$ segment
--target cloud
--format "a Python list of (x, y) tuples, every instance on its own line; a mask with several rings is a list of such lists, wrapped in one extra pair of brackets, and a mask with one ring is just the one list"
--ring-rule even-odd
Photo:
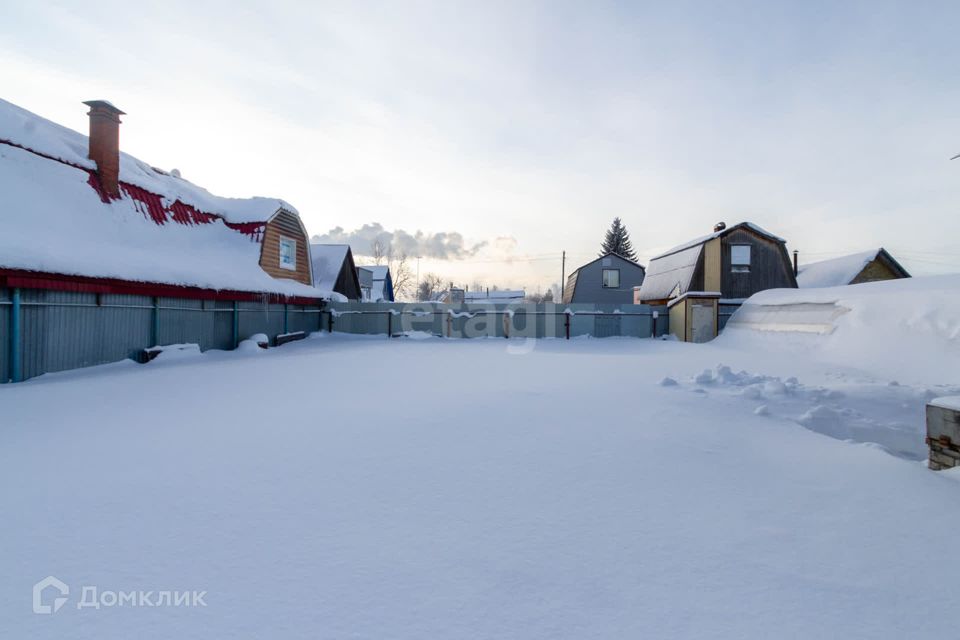
[(376, 240), (396, 253), (442, 260), (456, 260), (471, 257), (487, 245), (486, 241), (468, 245), (465, 241), (463, 235), (457, 232), (425, 233), (419, 230), (411, 233), (402, 229), (390, 231), (384, 228), (379, 222), (365, 224), (356, 230), (346, 231), (343, 227), (337, 226), (324, 234), (312, 236), (313, 243), (349, 244), (355, 254), (367, 256), (372, 255), (372, 248)]

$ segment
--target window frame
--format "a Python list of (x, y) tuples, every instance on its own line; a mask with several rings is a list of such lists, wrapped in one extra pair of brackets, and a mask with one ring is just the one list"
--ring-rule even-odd
[[(278, 242), (278, 256), (279, 268), (291, 271), (297, 271), (297, 251), (298, 249), (297, 240), (280, 234)], [(292, 244), (292, 264), (288, 264), (284, 262), (284, 247), (285, 243)]]
[[(619, 289), (621, 283), (620, 272), (620, 268), (602, 268), (601, 277), (601, 284), (603, 289)], [(616, 286), (609, 286), (607, 283), (606, 272), (616, 272)]]
[[(753, 245), (748, 243), (738, 243), (730, 245), (730, 258), (731, 272), (738, 273), (746, 273), (750, 272), (752, 264), (752, 251)], [(735, 250), (745, 248), (747, 251), (747, 262), (737, 262), (735, 259)]]

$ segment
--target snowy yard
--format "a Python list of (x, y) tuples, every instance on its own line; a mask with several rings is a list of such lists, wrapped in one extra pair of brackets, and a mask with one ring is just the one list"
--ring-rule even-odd
[[(960, 384), (960, 379), (927, 379), (916, 369), (897, 379), (892, 372), (836, 366), (807, 349), (747, 348), (731, 337), (704, 346), (638, 339), (523, 341), (363, 338), (325, 335), (262, 353), (217, 353), (140, 365), (123, 363), (0, 387), (5, 416), (0, 434), (0, 504), (3, 514), (0, 638), (216, 638), (220, 637), (387, 638), (575, 638), (916, 637), (955, 627), (958, 560), (950, 552), (960, 525), (960, 486), (954, 473), (930, 473), (921, 462), (924, 399)], [(206, 607), (76, 607), (87, 584), (102, 592), (204, 590)], [(31, 613), (31, 587), (49, 574), (71, 586), (67, 604), (54, 616)]]

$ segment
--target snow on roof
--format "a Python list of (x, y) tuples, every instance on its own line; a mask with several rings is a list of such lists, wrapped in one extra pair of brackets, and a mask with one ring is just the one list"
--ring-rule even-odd
[(960, 396), (947, 396), (933, 399), (928, 403), (932, 406), (947, 409), (953, 411), (960, 411)]
[(151, 214), (166, 215), (162, 206), (125, 195), (105, 203), (91, 183), (91, 171), (44, 157), (18, 147), (0, 143), (0, 193), (5, 223), (0, 234), (0, 268), (208, 288), (318, 297), (332, 295), (292, 280), (272, 278), (259, 266), (260, 244), (253, 236), (229, 227), (224, 220), (189, 209), (177, 209), (184, 215), (202, 216), (177, 223), (159, 223)]
[(875, 260), (880, 252), (880, 248), (869, 251), (808, 264), (800, 267), (797, 278), (798, 286), (802, 288), (816, 288), (848, 285), (871, 261)]
[[(218, 215), (231, 222), (241, 223), (266, 221), (281, 208), (297, 214), (296, 208), (281, 199), (257, 197), (243, 199), (218, 197), (182, 178), (154, 168), (132, 156), (120, 152), (120, 181), (140, 187), (160, 196), (170, 203), (179, 200), (202, 211)], [(48, 120), (0, 98), (0, 139), (85, 169), (96, 170), (96, 163), (88, 158), (88, 137), (82, 134)]]
[(751, 222), (743, 222), (703, 236), (699, 237), (685, 243), (678, 245), (663, 253), (651, 259), (651, 262), (692, 247), (701, 245), (710, 240), (727, 234), (736, 229), (746, 227), (759, 234), (779, 242), (785, 243), (785, 240), (771, 233)]
[(333, 290), (342, 268), (350, 247), (345, 244), (312, 244), (311, 249), (315, 286), (324, 290)]
[(667, 254), (651, 261), (647, 268), (645, 277), (640, 288), (640, 301), (668, 299), (675, 291), (678, 295), (685, 293), (688, 289), (702, 250), (702, 244), (698, 243), (678, 252)]

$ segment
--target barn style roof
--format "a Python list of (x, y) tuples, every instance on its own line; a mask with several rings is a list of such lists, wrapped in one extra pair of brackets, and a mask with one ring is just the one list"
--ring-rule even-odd
[(120, 197), (107, 195), (98, 179), (96, 163), (87, 158), (88, 137), (0, 99), (0, 206), (5, 210), (0, 238), (0, 268), (56, 274), (194, 287), (312, 297), (329, 297), (329, 293), (291, 280), (273, 278), (259, 267), (260, 241), (267, 222), (282, 209), (296, 214), (296, 209), (282, 200), (269, 198), (234, 199), (218, 197), (176, 175), (156, 169), (127, 154), (120, 153)]
[(880, 259), (885, 262), (902, 277), (909, 277), (909, 273), (882, 247), (872, 250), (808, 264), (800, 267), (797, 279), (799, 288), (816, 288), (848, 285), (861, 273), (866, 266), (875, 260)]
[(705, 243), (709, 241), (726, 235), (737, 229), (746, 228), (757, 234), (779, 243), (785, 243), (785, 240), (750, 222), (744, 222), (722, 229), (679, 245), (651, 259), (646, 271), (646, 275), (639, 292), (640, 301), (655, 300), (663, 300), (684, 294), (688, 291)]

